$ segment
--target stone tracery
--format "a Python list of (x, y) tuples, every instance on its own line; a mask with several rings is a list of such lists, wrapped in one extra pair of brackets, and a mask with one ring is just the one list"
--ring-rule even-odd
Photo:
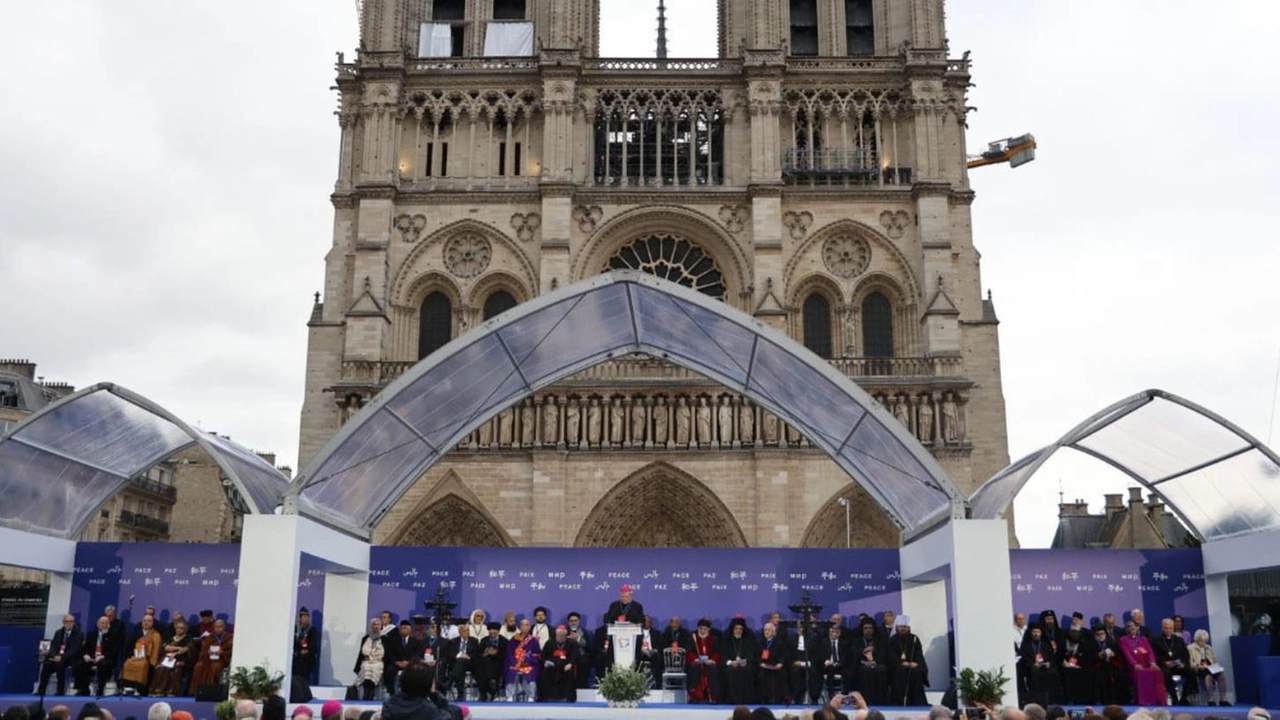
[(711, 490), (690, 475), (663, 463), (655, 463), (622, 480), (597, 503), (583, 522), (574, 542), (575, 547), (746, 547), (745, 537), (733, 514)]

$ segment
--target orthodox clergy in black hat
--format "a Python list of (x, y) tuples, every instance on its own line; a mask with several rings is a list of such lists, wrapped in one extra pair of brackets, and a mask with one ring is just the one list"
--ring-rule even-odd
[(299, 609), (298, 621), (295, 627), (295, 636), (293, 648), (293, 675), (304, 679), (309, 685), (312, 681), (317, 659), (319, 655), (319, 634), (317, 628), (311, 622), (311, 614), (308, 608), (304, 606)]
[(873, 706), (889, 704), (889, 673), (887, 644), (879, 632), (873, 619), (868, 618), (861, 623), (858, 636), (850, 642), (850, 663), (855, 674), (856, 686), (868, 704)]

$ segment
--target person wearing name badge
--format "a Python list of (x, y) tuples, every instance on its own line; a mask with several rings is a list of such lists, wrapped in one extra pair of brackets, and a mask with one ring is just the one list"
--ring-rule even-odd
[(499, 633), (503, 638), (508, 640), (518, 632), (518, 626), (517, 617), (514, 611), (509, 610), (504, 613), (503, 623), (500, 628)]
[(730, 622), (727, 635), (722, 641), (723, 674), (724, 702), (733, 705), (746, 705), (754, 703), (756, 647), (751, 636), (746, 633), (746, 621), (740, 614)]
[(1086, 652), (1089, 665), (1093, 671), (1096, 682), (1094, 700), (1089, 704), (1100, 705), (1124, 704), (1129, 701), (1131, 685), (1123, 655), (1117, 640), (1108, 635), (1108, 627), (1103, 623), (1093, 625), (1092, 642), (1087, 645)]
[(895, 618), (895, 633), (888, 645), (888, 655), (891, 678), (890, 683), (892, 695), (890, 705), (917, 707), (928, 705), (925, 691), (929, 681), (929, 671), (922, 644), (918, 636), (911, 632), (910, 617), (905, 614)]
[(764, 625), (760, 641), (757, 646), (754, 661), (757, 671), (757, 677), (761, 704), (784, 704), (788, 695), (788, 675), (789, 657), (787, 640), (779, 635), (776, 626), (771, 622)]
[[(501, 624), (493, 621), (486, 626), (486, 635), (479, 641), (478, 656), (473, 667), (481, 701), (490, 701), (502, 695), (503, 667), (507, 653), (507, 646), (511, 641), (501, 635)], [(518, 624), (515, 633), (512, 637), (518, 636), (520, 632)]]
[(1226, 680), (1224, 668), (1219, 664), (1214, 650), (1208, 643), (1209, 633), (1201, 628), (1194, 633), (1194, 641), (1188, 648), (1188, 665), (1195, 669), (1196, 675), (1204, 690), (1205, 705), (1214, 706), (1213, 695), (1216, 686), (1218, 698), (1217, 706), (1230, 706), (1226, 699)]
[(121, 683), (127, 692), (146, 696), (150, 683), (152, 669), (161, 662), (163, 643), (160, 632), (154, 629), (154, 615), (143, 615), (138, 634), (132, 644), (129, 658), (124, 661), (120, 676)]
[(176, 617), (173, 623), (173, 636), (163, 644), (161, 661), (153, 670), (150, 693), (154, 697), (171, 697), (185, 694), (184, 681), (191, 667), (190, 663), (193, 640), (189, 634), (189, 628), (184, 618)]
[(551, 639), (552, 634), (548, 621), (549, 612), (546, 607), (538, 606), (533, 610), (533, 618), (530, 632), (537, 640), (540, 647)]
[(1119, 641), (1120, 647), (1127, 664), (1130, 677), (1135, 693), (1137, 705), (1165, 705), (1166, 699), (1164, 677), (1149, 641), (1141, 633), (1142, 627), (1132, 617), (1125, 625), (1126, 634)]
[(692, 638), (692, 650), (687, 656), (687, 690), (689, 703), (719, 703), (721, 696), (720, 676), (718, 669), (722, 656), (720, 644), (711, 632), (711, 621), (705, 617), (698, 621), (697, 629)]
[(647, 668), (651, 678), (652, 686), (656, 688), (661, 687), (661, 677), (663, 663), (661, 637), (659, 633), (653, 626), (653, 617), (645, 615), (640, 636), (636, 640), (638, 651), (637, 659), (638, 665)]
[(105, 693), (105, 685), (111, 678), (114, 672), (119, 651), (114, 634), (111, 629), (109, 618), (105, 615), (97, 620), (95, 629), (85, 638), (79, 664), (75, 668), (75, 685), (78, 695), (89, 695), (91, 691), (90, 683), (96, 684), (96, 691), (99, 696)]
[(431, 686), (438, 688), (444, 687), (445, 683), (440, 677), (439, 669), (443, 660), (442, 643), (436, 631), (436, 627), (423, 616), (415, 616), (415, 637), (419, 642), (422, 651), (421, 662), (427, 667)]
[(362, 701), (374, 700), (377, 688), (381, 683), (385, 665), (386, 646), (382, 638), (382, 626), (380, 617), (375, 617), (370, 620), (368, 633), (361, 639), (360, 649), (354, 669), (356, 676), (356, 683), (360, 688)]
[(487, 614), (484, 610), (477, 608), (470, 614), (468, 623), (470, 627), (471, 636), (475, 638), (484, 637), (487, 633)]
[(1075, 705), (1088, 705), (1093, 703), (1097, 685), (1096, 675), (1088, 662), (1087, 649), (1088, 641), (1077, 628), (1073, 627), (1065, 633), (1064, 641), (1059, 649), (1058, 658), (1065, 702)]
[(530, 621), (526, 618), (520, 622), (518, 634), (508, 644), (504, 667), (504, 682), (508, 701), (534, 702), (537, 698), (538, 683), (542, 670), (541, 646), (537, 638), (533, 633)]
[(1045, 707), (1062, 703), (1062, 691), (1055, 650), (1053, 645), (1044, 635), (1040, 624), (1034, 622), (1030, 627), (1021, 649), (1021, 661), (1027, 667), (1028, 687), (1028, 701)]
[(310, 611), (305, 606), (299, 609), (299, 618), (295, 630), (295, 635), (293, 651), (293, 675), (303, 678), (309, 685), (316, 663), (316, 659), (319, 654), (319, 636), (318, 629), (312, 624)]
[(623, 584), (620, 589), (619, 599), (611, 602), (605, 616), (607, 624), (623, 623), (642, 624), (644, 615), (643, 605), (633, 599), (633, 587), (629, 584)]
[(574, 679), (578, 651), (578, 644), (568, 639), (568, 626), (561, 625), (556, 628), (554, 637), (542, 647), (541, 654), (543, 665), (540, 681), (540, 696), (545, 702), (576, 702), (577, 695)]
[(63, 618), (61, 627), (54, 633), (48, 653), (42, 661), (38, 687), (43, 690), (51, 676), (56, 676), (56, 695), (65, 695), (67, 670), (75, 666), (81, 653), (85, 635), (78, 627), (74, 616), (67, 614)]
[(227, 630), (226, 621), (220, 618), (214, 621), (210, 633), (201, 640), (197, 663), (192, 675), (191, 688), (197, 693), (202, 686), (221, 684), (222, 672), (230, 666), (234, 642), (233, 634)]
[[(1157, 655), (1160, 668), (1164, 676), (1166, 692), (1173, 705), (1188, 705), (1185, 695), (1187, 691), (1193, 689), (1191, 684), (1190, 661), (1188, 649), (1181, 636), (1176, 633), (1174, 621), (1168, 617), (1161, 621), (1161, 634), (1151, 640), (1152, 646)], [(1182, 698), (1178, 694), (1178, 687), (1175, 677), (1184, 678)]]

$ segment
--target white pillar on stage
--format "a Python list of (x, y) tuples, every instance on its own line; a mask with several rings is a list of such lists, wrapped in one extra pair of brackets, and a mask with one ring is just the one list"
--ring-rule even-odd
[(351, 685), (353, 678), (352, 670), (354, 659), (359, 655), (361, 639), (367, 631), (369, 581), (369, 572), (355, 572), (331, 573), (326, 576), (323, 611), (324, 619), (319, 678), (320, 685)]
[[(30, 569), (48, 571), (50, 587), (46, 614), (45, 631), (47, 638), (62, 627), (62, 617), (70, 610), (76, 549), (77, 542), (39, 534), (25, 532), (8, 528), (0, 528), (0, 564)], [(98, 618), (94, 617), (79, 618), (81, 627), (91, 628)]]
[[(326, 604), (323, 608), (326, 638), (331, 638), (332, 644), (322, 641), (320, 664), (322, 675), (356, 654), (356, 642), (349, 639), (352, 627), (362, 627), (367, 609), (369, 547), (367, 543), (295, 515), (247, 515), (244, 519), (236, 607), (235, 644), (232, 663), (234, 667), (264, 664), (286, 676), (283, 693), (288, 693), (288, 679), (292, 674), (292, 649), (297, 610), (297, 593), (302, 553), (315, 556), (326, 571)], [(335, 585), (332, 596), (329, 589), (330, 581)]]
[[(951, 668), (983, 670), (1002, 668), (1011, 682), (1005, 692), (1012, 691), (1013, 659), (1008, 643), (992, 640), (1006, 637), (1012, 621), (1013, 609), (1007, 523), (1003, 520), (953, 520), (946, 525), (903, 546), (900, 551), (904, 612), (912, 617), (914, 632), (921, 638), (931, 670), (931, 684), (935, 689), (945, 687)], [(949, 630), (954, 633), (955, 655), (952, 659), (946, 652)], [(947, 582), (950, 588), (950, 597), (946, 595)], [(948, 617), (948, 598), (951, 612)]]
[[(1234, 633), (1228, 593), (1228, 579), (1231, 574), (1264, 570), (1275, 561), (1275, 549), (1280, 543), (1280, 531), (1272, 530), (1206, 542), (1201, 548), (1205, 579), (1206, 601), (1209, 622), (1210, 644), (1214, 647), (1218, 661), (1224, 668), (1228, 679), (1228, 699), (1236, 702), (1236, 689), (1232, 655), (1230, 651), (1230, 639)], [(1195, 628), (1187, 628), (1194, 632)]]
[(631, 623), (616, 623), (608, 625), (608, 633), (612, 639), (614, 662), (615, 667), (632, 667), (635, 663), (636, 645), (637, 639), (642, 633), (641, 626)]

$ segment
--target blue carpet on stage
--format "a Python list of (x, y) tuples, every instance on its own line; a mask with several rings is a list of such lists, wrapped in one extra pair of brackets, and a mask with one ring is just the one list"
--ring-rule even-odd
[[(558, 703), (521, 704), (501, 703), (470, 703), (473, 717), (478, 719), (529, 720), (575, 718), (580, 720), (647, 717), (678, 718), (725, 718), (731, 713), (728, 705), (646, 704), (639, 710), (608, 709), (603, 703), (562, 704)], [(124, 698), (115, 696), (98, 699), (81, 696), (47, 696), (43, 702), (46, 710), (58, 705), (67, 705), (73, 719), (85, 703), (94, 702), (111, 712), (115, 720), (145, 720), (151, 704), (159, 700), (169, 703), (174, 711), (183, 710), (191, 713), (196, 720), (214, 720), (214, 703), (181, 698)], [(1198, 720), (1211, 716), (1223, 720), (1244, 720), (1250, 706), (1169, 708), (1173, 712), (1187, 712)], [(928, 713), (928, 708), (882, 708), (890, 720), (905, 718), (915, 719)], [(38, 701), (33, 695), (0, 695), (0, 712), (15, 704), (27, 705)], [(777, 717), (786, 712), (797, 714), (804, 708), (774, 707)], [(378, 703), (356, 703), (351, 704), (374, 709), (381, 708)], [(308, 703), (318, 716), (321, 702)], [(1274, 718), (1278, 710), (1271, 710)]]

